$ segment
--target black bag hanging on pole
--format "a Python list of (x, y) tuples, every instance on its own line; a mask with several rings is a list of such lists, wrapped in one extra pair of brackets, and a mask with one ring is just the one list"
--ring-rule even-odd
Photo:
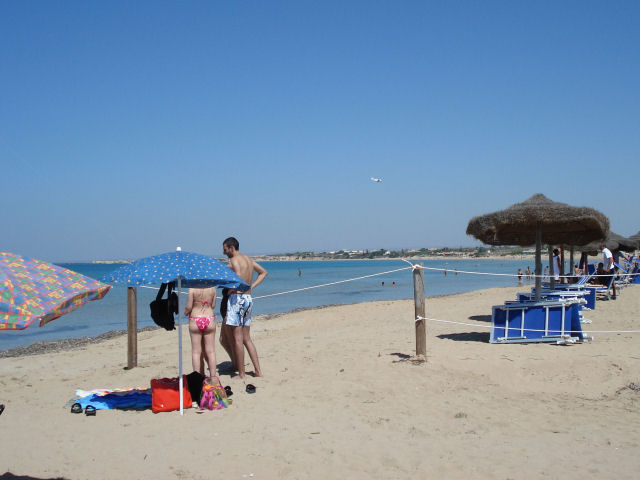
[[(173, 290), (174, 282), (167, 283), (162, 283), (155, 300), (150, 303), (151, 317), (157, 325), (169, 331), (171, 330), (175, 330), (175, 325), (174, 314), (178, 314), (178, 299), (177, 295)], [(167, 284), (169, 286), (167, 299), (162, 298), (167, 287)]]

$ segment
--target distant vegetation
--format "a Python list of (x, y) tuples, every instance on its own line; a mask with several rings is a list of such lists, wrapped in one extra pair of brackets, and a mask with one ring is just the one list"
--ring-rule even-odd
[(438, 248), (405, 249), (397, 250), (378, 249), (372, 250), (342, 250), (327, 252), (314, 252), (310, 251), (300, 252), (296, 252), (274, 255), (264, 255), (263, 258), (280, 258), (285, 257), (289, 259), (303, 260), (320, 259), (334, 260), (345, 259), (369, 259), (441, 257), (464, 257), (475, 258), (492, 255), (493, 256), (507, 256), (531, 254), (533, 252), (519, 247), (484, 247), (480, 247)]

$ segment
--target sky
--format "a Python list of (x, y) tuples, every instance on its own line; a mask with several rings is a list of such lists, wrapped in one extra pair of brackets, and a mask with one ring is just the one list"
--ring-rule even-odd
[(540, 192), (555, 201), (595, 208), (609, 217), (614, 232), (627, 236), (640, 230), (637, 183), (640, 146), (640, 2), (632, 1), (318, 1), (24, 1), (0, 0), (0, 173), (3, 196), (0, 249), (49, 261), (86, 261), (94, 259), (132, 259), (176, 249), (220, 256), (225, 237), (236, 236), (244, 253), (257, 254), (348, 249), (389, 249), (480, 245), (464, 232), (471, 217), (500, 210)]

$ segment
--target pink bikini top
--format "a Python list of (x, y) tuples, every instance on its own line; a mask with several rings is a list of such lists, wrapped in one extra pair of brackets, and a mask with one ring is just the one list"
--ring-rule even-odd
[(209, 306), (211, 305), (209, 301), (207, 300), (198, 299), (194, 299), (194, 301), (200, 303), (204, 306)]

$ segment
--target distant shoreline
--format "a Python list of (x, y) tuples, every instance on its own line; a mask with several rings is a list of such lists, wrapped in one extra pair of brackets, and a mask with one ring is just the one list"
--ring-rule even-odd
[[(372, 260), (393, 261), (400, 261), (404, 260), (413, 261), (425, 261), (432, 260), (451, 261), (474, 260), (478, 261), (493, 260), (526, 260), (535, 261), (535, 255), (530, 254), (516, 255), (484, 255), (479, 257), (464, 255), (444, 255), (422, 256), (390, 257), (386, 256), (382, 257), (366, 258), (346, 258), (330, 257), (318, 255), (303, 256), (297, 255), (277, 254), (275, 255), (250, 255), (250, 257), (259, 262), (284, 262), (288, 261), (293, 262), (326, 261), (368, 261)], [(102, 265), (117, 264), (128, 264), (133, 262), (133, 260), (94, 260), (87, 262), (61, 262), (70, 264), (75, 263), (102, 264)], [(542, 260), (546, 260), (546, 254), (543, 253)]]
[[(505, 255), (495, 256), (491, 255), (479, 257), (461, 256), (433, 256), (411, 257), (397, 257), (391, 258), (387, 257), (365, 258), (336, 258), (318, 257), (314, 256), (310, 257), (306, 257), (279, 255), (269, 256), (271, 255), (258, 255), (250, 257), (257, 261), (274, 261), (272, 262), (287, 261), (305, 262), (312, 261), (370, 261), (374, 260), (389, 261), (426, 261), (430, 260), (447, 261), (453, 261), (472, 260), (477, 261), (494, 260), (526, 260), (535, 261), (535, 255)], [(542, 260), (547, 258), (543, 255)]]

